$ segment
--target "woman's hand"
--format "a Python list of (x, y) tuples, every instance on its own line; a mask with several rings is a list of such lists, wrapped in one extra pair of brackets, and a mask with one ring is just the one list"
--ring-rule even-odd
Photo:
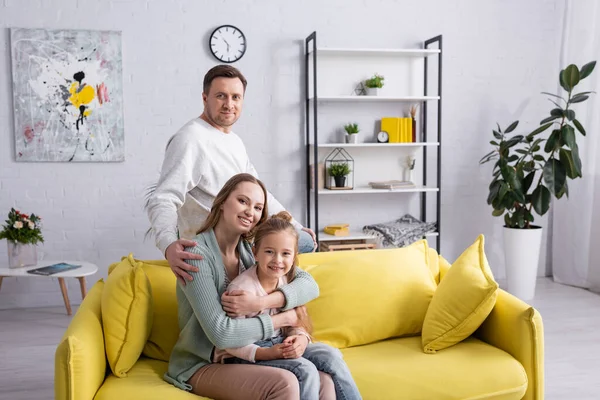
[(293, 335), (286, 338), (283, 343), (287, 347), (283, 347), (282, 351), (283, 355), (283, 358), (289, 359), (293, 359), (301, 357), (306, 349), (309, 342), (307, 336), (303, 335)]
[(245, 316), (252, 314), (261, 312), (263, 309), (263, 298), (242, 290), (233, 290), (231, 291), (226, 291), (221, 298), (221, 302), (223, 309), (229, 317), (234, 318)]

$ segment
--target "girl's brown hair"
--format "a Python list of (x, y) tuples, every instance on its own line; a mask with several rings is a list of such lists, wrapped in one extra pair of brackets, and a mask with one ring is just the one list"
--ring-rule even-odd
[(258, 227), (266, 220), (268, 215), (267, 200), (267, 191), (263, 183), (258, 179), (252, 175), (247, 173), (241, 173), (235, 175), (229, 179), (221, 189), (215, 198), (209, 214), (205, 222), (196, 234), (198, 234), (214, 228), (220, 220), (222, 213), (221, 207), (240, 183), (245, 182), (253, 183), (259, 185), (263, 192), (264, 196), (264, 203), (261, 217), (256, 226), (246, 234), (242, 235), (246, 240), (252, 240)]
[[(282, 211), (277, 214), (272, 216), (262, 223), (258, 225), (254, 237), (254, 248), (257, 253), (264, 238), (271, 234), (283, 232), (288, 233), (295, 238), (294, 254), (294, 258), (292, 267), (286, 275), (288, 283), (292, 282), (295, 277), (298, 261), (297, 257), (298, 253), (298, 242), (299, 236), (297, 231), (291, 223), (292, 217), (287, 211)], [(300, 326), (310, 335), (313, 329), (311, 320), (303, 305), (299, 310), (296, 311), (300, 322)]]

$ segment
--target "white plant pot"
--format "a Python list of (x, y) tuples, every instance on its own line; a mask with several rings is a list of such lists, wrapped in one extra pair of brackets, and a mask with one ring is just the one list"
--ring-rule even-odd
[(8, 252), (9, 268), (18, 268), (28, 266), (36, 265), (38, 260), (37, 250), (37, 246), (34, 244), (24, 244), (7, 240)]
[(354, 144), (358, 143), (358, 134), (347, 134), (345, 138), (346, 138), (346, 143), (354, 143)]
[(379, 95), (381, 89), (379, 88), (366, 88), (366, 94), (370, 96), (375, 96)]
[(503, 230), (507, 288), (508, 292), (514, 295), (524, 301), (530, 300), (534, 297), (543, 230), (542, 228), (530, 229), (517, 229), (504, 227)]

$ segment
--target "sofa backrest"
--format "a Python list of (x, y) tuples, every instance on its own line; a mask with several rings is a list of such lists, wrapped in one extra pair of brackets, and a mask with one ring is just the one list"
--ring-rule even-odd
[[(320, 288), (320, 297), (307, 305), (313, 322), (316, 339), (329, 343), (337, 347), (345, 347), (368, 341), (380, 340), (393, 336), (418, 334), (430, 300), (437, 284), (449, 266), (448, 262), (438, 255), (436, 251), (422, 244), (417, 244), (401, 249), (367, 250), (311, 253), (299, 255), (300, 266), (314, 276)], [(153, 307), (153, 321), (151, 333), (143, 351), (143, 355), (152, 358), (167, 361), (179, 335), (176, 290), (176, 279), (166, 260), (137, 260), (146, 274), (152, 287)], [(348, 302), (348, 298), (360, 299), (361, 307), (342, 307), (354, 303)], [(342, 316), (348, 324), (339, 324), (340, 312), (347, 313)], [(372, 327), (371, 331), (361, 330), (360, 326)], [(116, 263), (109, 267), (109, 273), (114, 267)]]

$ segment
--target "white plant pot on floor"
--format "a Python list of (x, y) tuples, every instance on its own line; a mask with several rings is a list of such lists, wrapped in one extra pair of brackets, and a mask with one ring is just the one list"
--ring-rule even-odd
[(543, 229), (540, 226), (533, 229), (520, 229), (504, 227), (503, 229), (507, 287), (508, 292), (525, 301), (531, 300), (534, 296), (537, 276)]

